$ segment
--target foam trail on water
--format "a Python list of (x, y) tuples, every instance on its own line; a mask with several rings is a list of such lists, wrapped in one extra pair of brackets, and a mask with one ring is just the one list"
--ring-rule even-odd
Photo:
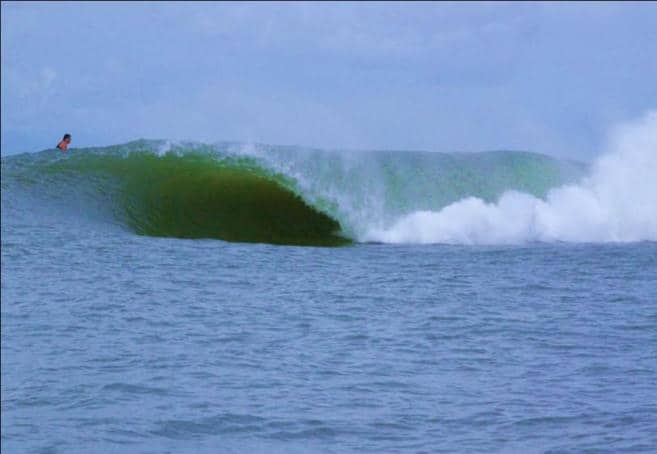
[(626, 242), (646, 240), (657, 241), (657, 111), (651, 111), (639, 121), (619, 127), (612, 136), (610, 150), (593, 164), (590, 175), (577, 184), (562, 186), (549, 191), (545, 199), (514, 191), (505, 192), (496, 203), (487, 203), (476, 197), (465, 198), (438, 211), (416, 211), (399, 219), (389, 228), (369, 230), (361, 240), (394, 243), (514, 244), (532, 241), (601, 242)]

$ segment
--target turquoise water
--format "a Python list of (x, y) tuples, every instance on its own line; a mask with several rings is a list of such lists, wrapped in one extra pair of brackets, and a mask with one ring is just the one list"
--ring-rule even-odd
[[(45, 152), (2, 159), (2, 452), (548, 452), (653, 452), (657, 447), (657, 244), (653, 241), (526, 241), (457, 241), (440, 242), (368, 240), (376, 231), (397, 232), (399, 219), (417, 212), (437, 213), (469, 195), (493, 203), (509, 188), (549, 201), (549, 187), (577, 182), (586, 168), (533, 154), (501, 152), (467, 156), (393, 153), (369, 154), (370, 160), (314, 150), (185, 145), (183, 150), (150, 141), (65, 156)], [(239, 241), (226, 241), (222, 219), (239, 231), (250, 223), (274, 222), (278, 216), (257, 206), (267, 201), (267, 190), (276, 192), (281, 210), (291, 209), (296, 221), (287, 231), (282, 220), (275, 244), (263, 243), (262, 229), (251, 228)], [(202, 182), (226, 192), (204, 195)], [(258, 215), (241, 213), (235, 196)], [(187, 195), (181, 200), (172, 198), (171, 187)], [(211, 208), (232, 206), (215, 218)], [(216, 182), (227, 177), (233, 187)]]

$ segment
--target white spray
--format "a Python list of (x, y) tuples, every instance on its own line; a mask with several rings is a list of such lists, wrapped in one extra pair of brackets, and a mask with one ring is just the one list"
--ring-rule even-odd
[(657, 241), (657, 111), (652, 111), (639, 121), (618, 128), (613, 135), (608, 152), (594, 163), (589, 176), (576, 185), (569, 185), (552, 189), (543, 200), (530, 195), (514, 191), (505, 192), (496, 203), (488, 203), (473, 197), (456, 202), (438, 211), (417, 211), (399, 219), (389, 228), (369, 230), (360, 240), (399, 243), (509, 244), (531, 241), (603, 242)]

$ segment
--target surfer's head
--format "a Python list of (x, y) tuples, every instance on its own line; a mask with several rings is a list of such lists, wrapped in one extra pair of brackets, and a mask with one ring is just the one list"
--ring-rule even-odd
[(57, 148), (63, 151), (66, 151), (69, 144), (70, 144), (71, 140), (71, 135), (67, 133), (63, 137), (61, 141), (57, 144)]

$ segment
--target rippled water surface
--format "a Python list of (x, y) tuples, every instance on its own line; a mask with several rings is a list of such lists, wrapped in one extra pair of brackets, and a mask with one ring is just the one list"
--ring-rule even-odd
[(428, 452), (655, 451), (657, 446), (657, 245), (648, 242), (620, 245), (534, 244), (514, 247), (353, 245), (339, 248), (293, 247), (145, 237), (77, 217), (41, 216), (34, 218), (3, 205), (2, 238), (2, 452), (392, 452), (399, 451)]

